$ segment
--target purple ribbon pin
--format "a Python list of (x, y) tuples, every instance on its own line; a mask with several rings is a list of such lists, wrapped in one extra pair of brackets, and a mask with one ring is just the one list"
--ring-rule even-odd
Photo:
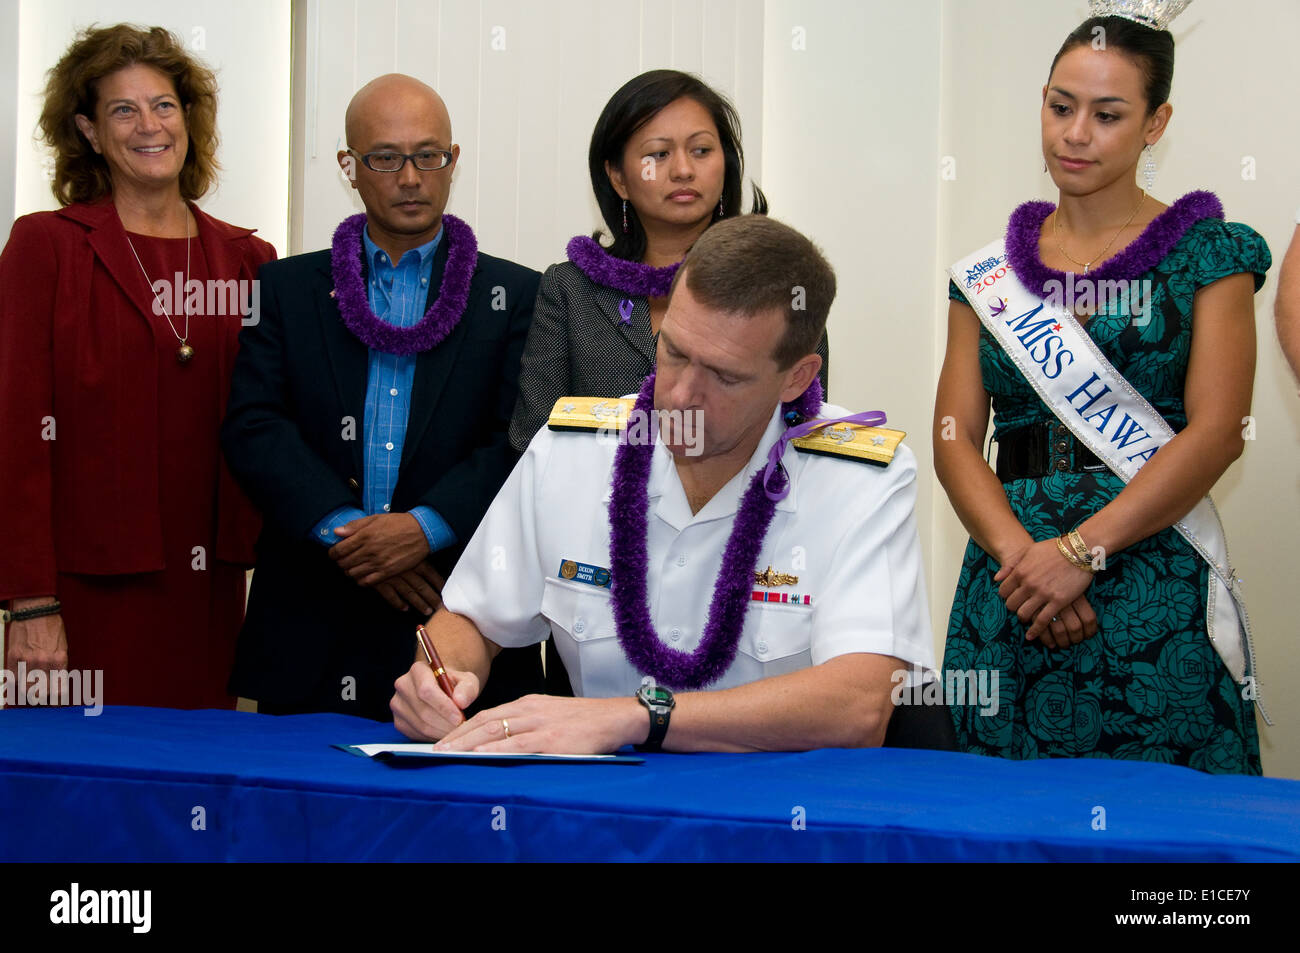
[(630, 324), (634, 307), (633, 302), (629, 299), (623, 299), (619, 305), (619, 310), (621, 317), (621, 324), (626, 325)]
[(883, 411), (867, 411), (839, 418), (809, 420), (787, 429), (770, 449), (762, 478), (763, 489), (770, 500), (779, 501), (789, 494), (788, 479), (780, 462), (788, 443), (822, 428), (839, 423), (846, 424), (858, 424), (870, 427), (881, 427), (888, 421)]

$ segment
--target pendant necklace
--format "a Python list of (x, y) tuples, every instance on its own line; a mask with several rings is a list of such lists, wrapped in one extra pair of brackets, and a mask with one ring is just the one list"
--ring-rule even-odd
[(1083, 274), (1088, 274), (1092, 264), (1100, 259), (1104, 258), (1105, 254), (1118, 237), (1132, 222), (1145, 201), (1146, 193), (1143, 189), (1137, 205), (1133, 210), (1128, 219), (1111, 238), (1100, 252), (1089, 262), (1079, 262), (1067, 253), (1060, 239), (1059, 219), (1060, 220), (1059, 208), (1053, 218), (1053, 224), (1054, 236), (1061, 254), (1073, 263), (1083, 267)]
[(161, 307), (169, 326), (179, 342), (177, 353), (177, 361), (182, 364), (188, 363), (194, 357), (194, 349), (188, 344), (189, 318), (188, 300), (185, 294), (190, 270), (190, 236), (187, 217), (186, 256), (185, 283), (180, 290), (185, 314), (184, 334), (178, 333), (164, 299), (160, 297), (141, 260), (127, 232), (127, 240), (135, 258), (151, 289), (154, 293), (155, 305)]

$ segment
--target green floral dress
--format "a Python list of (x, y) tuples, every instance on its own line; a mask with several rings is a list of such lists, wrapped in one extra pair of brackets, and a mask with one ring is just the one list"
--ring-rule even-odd
[[(998, 672), (1000, 703), (994, 715), (974, 704), (951, 706), (960, 750), (1009, 758), (1086, 757), (1142, 760), (1184, 765), (1214, 773), (1262, 774), (1254, 712), (1209, 642), (1205, 626), (1208, 567), (1172, 527), (1111, 556), (1085, 593), (1099, 620), (1099, 634), (1065, 650), (1025, 641), (1025, 628), (998, 596), (997, 562), (971, 540), (966, 551), (951, 611), (943, 670)], [(1084, 326), (1106, 357), (1178, 431), (1186, 425), (1183, 391), (1192, 334), (1192, 301), (1197, 289), (1232, 273), (1253, 272), (1257, 291), (1272, 260), (1265, 241), (1247, 226), (1207, 217), (1191, 225), (1162, 260), (1143, 276), (1152, 282), (1150, 320), (1142, 326), (1122, 303), (1093, 315)], [(1115, 497), (1125, 484), (1107, 470), (1016, 480), (1004, 486), (1013, 512), (1036, 541), (1047, 540), (1073, 529)], [(985, 389), (991, 394), (996, 435), (1054, 417), (986, 329), (981, 327), (980, 361)], [(955, 285), (950, 284), (950, 298), (966, 301)]]

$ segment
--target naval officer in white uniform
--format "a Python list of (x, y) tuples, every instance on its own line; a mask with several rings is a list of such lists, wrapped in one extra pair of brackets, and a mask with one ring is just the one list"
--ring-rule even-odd
[[(617, 414), (624, 434), (540, 430), (501, 491), (442, 591), (443, 604), (427, 628), (454, 688), (450, 698), (439, 688), (431, 667), (421, 659), (398, 681), (391, 705), (397, 727), (410, 738), (438, 740), (445, 749), (514, 752), (600, 753), (632, 743), (649, 750), (698, 751), (792, 750), (880, 745), (892, 710), (891, 691), (901, 670), (935, 668), (915, 515), (915, 458), (893, 432), (840, 424), (819, 440), (823, 455), (784, 445), (778, 471), (768, 460), (789, 423), (781, 403), (798, 399), (816, 378), (821, 359), (815, 353), (835, 291), (834, 272), (813, 244), (788, 226), (762, 216), (745, 216), (711, 227), (683, 261), (659, 332), (656, 375), (639, 398), (647, 417), (625, 400)], [(465, 719), (460, 712), (476, 699), (499, 648), (538, 643), (553, 633), (578, 697), (529, 696)], [(572, 428), (596, 402), (602, 423), (615, 403), (572, 400), (557, 403), (551, 427)], [(646, 439), (646, 420), (663, 421), (657, 439)], [(845, 410), (825, 405), (816, 417), (844, 418)]]

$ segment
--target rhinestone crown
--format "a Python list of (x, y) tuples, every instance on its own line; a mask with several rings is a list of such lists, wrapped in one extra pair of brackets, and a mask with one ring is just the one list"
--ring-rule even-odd
[(1089, 17), (1117, 16), (1125, 18), (1156, 30), (1167, 30), (1170, 23), (1188, 7), (1192, 0), (1089, 0)]

